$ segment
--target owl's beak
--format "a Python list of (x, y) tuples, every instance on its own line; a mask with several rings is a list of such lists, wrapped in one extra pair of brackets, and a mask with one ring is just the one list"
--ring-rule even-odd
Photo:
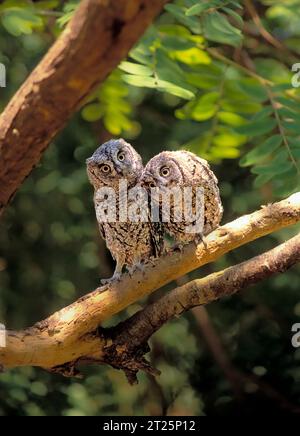
[(141, 184), (143, 187), (150, 188), (155, 188), (156, 186), (156, 184), (153, 178), (150, 174), (144, 174), (143, 178), (141, 180)]
[(121, 175), (121, 174), (125, 176), (128, 175), (128, 172), (126, 167), (122, 168), (120, 168), (116, 167), (115, 170), (117, 173), (117, 174)]

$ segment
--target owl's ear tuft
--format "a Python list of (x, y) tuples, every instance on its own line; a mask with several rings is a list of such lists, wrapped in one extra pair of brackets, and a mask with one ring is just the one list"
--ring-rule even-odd
[(93, 163), (94, 161), (93, 157), (88, 158), (86, 159), (86, 163), (87, 165)]

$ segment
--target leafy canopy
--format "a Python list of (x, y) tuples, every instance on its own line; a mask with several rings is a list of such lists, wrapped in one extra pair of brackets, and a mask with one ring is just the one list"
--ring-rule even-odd
[[(254, 187), (260, 187), (270, 183), (276, 196), (283, 196), (299, 189), (300, 160), (300, 90), (292, 85), (292, 65), (297, 61), (299, 29), (300, 0), (289, 0), (280, 5), (274, 0), (267, 0), (260, 2), (263, 12), (261, 17), (239, 1), (217, 0), (178, 0), (165, 5), (165, 11), (146, 33), (115, 72), (88, 98), (82, 111), (82, 117), (89, 122), (102, 121), (107, 131), (114, 135), (137, 136), (140, 131), (138, 123), (134, 121), (134, 110), (143, 94), (145, 98), (151, 93), (160, 92), (174, 109), (173, 113), (180, 123), (192, 122), (191, 135), (183, 139), (183, 146), (214, 162), (223, 160), (240, 158), (240, 165), (249, 168), (254, 175)], [(79, 2), (72, 0), (61, 7), (59, 1), (53, 0), (34, 3), (25, 1), (7, 0), (0, 6), (1, 22), (6, 31), (15, 36), (44, 31), (51, 25), (54, 35), (58, 35), (71, 17)], [(144, 89), (145, 93), (138, 96), (134, 92), (134, 87)]]

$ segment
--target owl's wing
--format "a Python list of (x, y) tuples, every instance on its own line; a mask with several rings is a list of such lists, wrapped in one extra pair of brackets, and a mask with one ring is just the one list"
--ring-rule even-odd
[(106, 240), (106, 236), (105, 231), (103, 224), (99, 223), (98, 224), (98, 225), (101, 237), (105, 240)]
[(155, 214), (152, 217), (152, 212), (151, 198), (151, 194), (148, 193), (148, 204), (146, 205), (148, 208), (148, 222), (150, 233), (151, 252), (152, 256), (156, 258), (161, 256), (164, 251), (164, 230), (163, 225), (161, 221), (161, 213), (160, 208), (156, 209), (156, 212), (158, 212), (158, 216), (154, 218)]
[(218, 184), (218, 180), (207, 161), (189, 152), (185, 151), (184, 153), (187, 159), (187, 174), (192, 178), (191, 182), (193, 187), (199, 186), (204, 188), (205, 204), (205, 234), (210, 232), (218, 226), (222, 218), (223, 210)]
[[(103, 223), (99, 222), (98, 221), (98, 226), (101, 237), (105, 240), (106, 240), (106, 236), (104, 227)], [(98, 204), (96, 200), (96, 191), (95, 191), (93, 200), (94, 202), (94, 206), (96, 214), (96, 218), (97, 216), (97, 210)]]
[(204, 159), (188, 151), (180, 151), (180, 153), (184, 154), (185, 158), (183, 164), (188, 175), (192, 176), (192, 185), (201, 185), (201, 182), (208, 182), (216, 185), (218, 184), (218, 180), (214, 173), (211, 169), (209, 163)]
[(156, 258), (159, 257), (163, 254), (164, 248), (164, 233), (162, 224), (158, 222), (151, 222), (151, 220), (149, 221), (151, 240), (152, 250), (150, 251), (154, 254), (152, 255)]

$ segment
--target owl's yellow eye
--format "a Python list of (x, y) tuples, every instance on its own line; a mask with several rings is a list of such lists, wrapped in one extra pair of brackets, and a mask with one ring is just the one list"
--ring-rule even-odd
[(122, 162), (123, 161), (125, 160), (125, 153), (122, 151), (120, 151), (117, 156), (118, 160)]
[(99, 168), (102, 172), (107, 174), (108, 173), (110, 172), (110, 166), (106, 164), (103, 164), (99, 166)]
[(168, 177), (170, 174), (170, 169), (166, 166), (165, 166), (161, 168), (160, 172), (161, 176), (166, 177)]

